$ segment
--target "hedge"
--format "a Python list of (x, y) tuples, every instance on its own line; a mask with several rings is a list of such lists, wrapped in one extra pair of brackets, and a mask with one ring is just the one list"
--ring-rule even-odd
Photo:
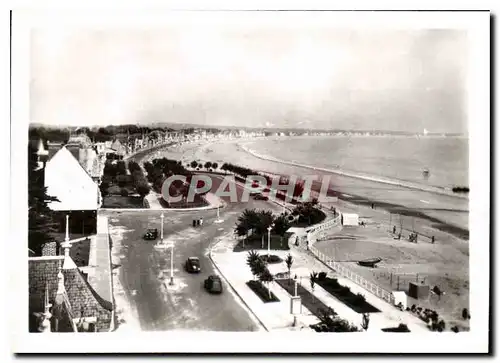
[(358, 313), (364, 313), (379, 312), (379, 310), (367, 302), (365, 298), (360, 294), (355, 294), (351, 292), (349, 287), (344, 286), (339, 283), (337, 279), (325, 277), (324, 279), (319, 279), (315, 282), (332, 295)]

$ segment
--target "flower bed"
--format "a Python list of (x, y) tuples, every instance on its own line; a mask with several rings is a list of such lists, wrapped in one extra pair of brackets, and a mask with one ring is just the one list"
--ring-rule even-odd
[(102, 208), (144, 208), (143, 198), (136, 196), (119, 196), (111, 195), (103, 198)]
[(246, 283), (249, 288), (265, 303), (275, 302), (279, 302), (280, 301), (273, 293), (269, 294), (269, 292), (268, 288), (263, 285), (260, 281), (251, 280)]
[(408, 325), (403, 324), (399, 324), (399, 326), (398, 327), (388, 328), (383, 328), (382, 331), (387, 332), (411, 332), (407, 326)]
[(325, 277), (317, 280), (316, 283), (319, 285), (329, 293), (334, 296), (343, 303), (358, 313), (366, 313), (379, 312), (379, 310), (367, 302), (364, 297), (360, 294), (355, 294), (351, 292), (349, 287), (344, 286), (339, 283), (337, 279)]
[[(297, 284), (297, 293), (301, 298), (302, 305), (304, 306), (320, 320), (320, 322), (309, 326), (317, 332), (355, 332), (360, 330), (356, 326), (352, 325), (346, 320), (342, 319), (337, 316), (328, 316), (328, 321), (325, 321), (325, 314), (329, 311), (334, 312), (328, 306), (299, 284)], [(275, 281), (288, 292), (292, 297), (295, 293), (295, 280), (291, 279), (276, 279)]]
[[(303, 305), (312, 313), (317, 316), (322, 309), (324, 311), (328, 309), (328, 306), (318, 299), (312, 294), (307, 290), (299, 284), (297, 284), (297, 293), (301, 298), (302, 305)], [(276, 279), (275, 281), (292, 296), (296, 295), (295, 294), (295, 281), (292, 279)]]

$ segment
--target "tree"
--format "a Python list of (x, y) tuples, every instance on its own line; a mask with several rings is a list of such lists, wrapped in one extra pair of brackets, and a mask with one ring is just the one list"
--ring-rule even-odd
[(312, 290), (313, 296), (313, 301), (314, 299), (314, 290), (316, 282), (318, 278), (318, 273), (313, 271), (313, 272), (310, 273), (310, 285)]
[(285, 262), (286, 265), (288, 270), (288, 274), (289, 280), (291, 277), (291, 268), (293, 264), (294, 260), (290, 253), (288, 254), (284, 262)]
[[(256, 261), (260, 259), (260, 255), (256, 251), (252, 250), (248, 252), (247, 257), (247, 264), (251, 269), (253, 273), (254, 269), (251, 267), (255, 265)], [(254, 273), (254, 279), (256, 275)]]
[(251, 270), (253, 275), (259, 277), (267, 268), (265, 263), (259, 256), (259, 259), (255, 260), (251, 266)]
[(339, 318), (337, 313), (329, 306), (326, 310), (320, 309), (318, 313), (318, 317), (320, 321), (319, 325), (323, 328), (321, 331), (328, 332), (357, 332), (360, 330), (356, 326), (352, 325), (347, 321)]
[(288, 219), (286, 215), (282, 214), (274, 220), (274, 222), (273, 233), (274, 233), (280, 236), (280, 244), (282, 244), (284, 235), (288, 230), (290, 228), (290, 224)]
[(198, 165), (198, 164), (197, 162), (193, 160), (190, 164), (190, 166), (194, 169), (196, 169)]
[(238, 217), (237, 224), (235, 229), (235, 233), (239, 236), (244, 236), (246, 237), (251, 229), (255, 229), (258, 223), (259, 218), (256, 210), (252, 209), (245, 209), (242, 214)]
[(150, 191), (150, 187), (148, 183), (145, 181), (140, 181), (137, 186), (136, 189), (138, 194), (143, 198), (147, 195), (148, 195)]
[(213, 164), (212, 162), (212, 167), (215, 171), (218, 167), (218, 163), (216, 162), (215, 162)]
[(208, 161), (208, 163), (207, 161), (204, 165), (204, 168), (208, 170), (211, 168), (212, 164), (212, 163)]
[(273, 298), (272, 297), (270, 287), (271, 282), (274, 281), (274, 278), (267, 267), (265, 267), (263, 271), (258, 275), (260, 281), (266, 284), (267, 284), (269, 296), (269, 299)]
[(58, 231), (59, 224), (55, 220), (55, 216), (53, 212), (47, 205), (51, 202), (55, 202), (60, 201), (55, 197), (47, 195), (47, 189), (43, 183), (43, 169), (39, 171), (35, 151), (30, 145), (28, 152), (28, 223), (29, 227), (28, 234), (28, 247), (37, 255), (41, 254), (42, 248), (45, 243), (53, 241), (53, 233)]
[(128, 179), (126, 175), (120, 174), (116, 177), (116, 179), (118, 186), (122, 188), (126, 186)]
[(272, 225), (274, 221), (274, 217), (271, 211), (262, 210), (257, 212), (258, 220), (257, 218), (257, 223), (255, 226), (255, 230), (257, 234), (261, 236), (262, 246), (263, 248), (264, 244), (264, 236), (268, 233), (267, 228)]
[(105, 176), (109, 176), (113, 181), (117, 174), (117, 170), (116, 165), (111, 163), (111, 161), (107, 161), (105, 164), (103, 171), (103, 175)]

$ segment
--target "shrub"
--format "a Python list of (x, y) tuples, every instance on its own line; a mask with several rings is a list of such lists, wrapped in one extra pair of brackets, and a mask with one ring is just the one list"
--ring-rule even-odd
[(128, 196), (128, 191), (124, 188), (123, 187), (120, 191), (120, 195), (124, 197)]
[(459, 331), (459, 327), (455, 325), (455, 326), (452, 327), (451, 330), (452, 331), (456, 333), (460, 332)]
[(318, 277), (318, 281), (322, 281), (326, 279), (327, 273), (325, 272), (319, 272)]
[(412, 305), (410, 310), (413, 312), (417, 311), (416, 310), (416, 305), (414, 304)]
[(267, 255), (262, 255), (261, 258), (264, 262), (271, 264), (280, 263), (284, 261), (278, 256), (276, 255), (269, 255), (265, 254)]
[(382, 331), (387, 332), (411, 332), (406, 324), (401, 323), (401, 324), (398, 325), (398, 327), (392, 328), (386, 328), (382, 329)]
[(462, 311), (462, 318), (465, 320), (470, 319), (470, 316), (467, 308), (464, 308)]

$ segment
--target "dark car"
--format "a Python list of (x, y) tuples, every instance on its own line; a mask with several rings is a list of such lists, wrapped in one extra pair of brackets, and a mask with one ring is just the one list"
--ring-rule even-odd
[(144, 235), (143, 238), (146, 240), (156, 240), (158, 236), (158, 230), (156, 229), (148, 229)]
[(186, 260), (185, 264), (185, 268), (187, 272), (192, 273), (199, 273), (201, 270), (200, 262), (199, 258), (195, 257), (190, 257)]
[(218, 294), (222, 293), (222, 282), (219, 276), (214, 275), (210, 275), (204, 282), (204, 286), (205, 288), (208, 292)]
[(268, 197), (263, 195), (259, 193), (257, 194), (256, 194), (253, 196), (255, 200), (260, 200), (267, 201), (268, 199)]

